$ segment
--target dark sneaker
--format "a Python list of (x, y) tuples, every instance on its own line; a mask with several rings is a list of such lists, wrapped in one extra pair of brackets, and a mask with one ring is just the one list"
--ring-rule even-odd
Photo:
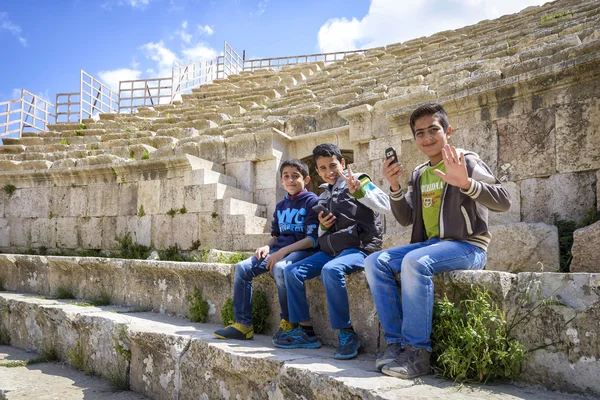
[(381, 357), (377, 358), (376, 362), (376, 366), (377, 370), (381, 371), (384, 366), (396, 360), (404, 350), (400, 343), (393, 343), (389, 344)]
[(283, 337), (287, 335), (294, 330), (294, 329), (297, 325), (298, 324), (293, 324), (286, 320), (287, 319), (282, 319), (278, 330), (274, 335), (272, 339), (273, 343), (281, 337)]
[(336, 350), (333, 357), (336, 359), (349, 359), (355, 357), (358, 353), (361, 343), (356, 333), (352, 330), (350, 331), (340, 331), (338, 334), (339, 342), (339, 346)]
[(313, 336), (309, 336), (304, 332), (300, 326), (299, 326), (284, 336), (280, 336), (278, 339), (273, 341), (273, 343), (276, 347), (289, 349), (300, 348), (317, 348), (321, 347), (321, 341), (317, 335)]
[(220, 339), (228, 339), (245, 340), (252, 339), (254, 333), (253, 326), (248, 327), (238, 323), (235, 323), (222, 329), (218, 330), (213, 333), (214, 336)]
[(382, 372), (387, 375), (404, 379), (409, 379), (430, 373), (430, 353), (425, 349), (418, 349), (406, 344), (405, 351), (395, 360), (383, 367)]

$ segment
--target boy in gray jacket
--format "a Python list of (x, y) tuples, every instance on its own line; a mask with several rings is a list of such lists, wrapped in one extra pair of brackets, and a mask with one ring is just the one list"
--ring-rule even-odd
[[(506, 211), (510, 206), (510, 195), (476, 153), (458, 150), (447, 142), (453, 131), (442, 105), (429, 103), (415, 109), (410, 118), (410, 125), (418, 147), (430, 159), (427, 163), (420, 165), (413, 171), (405, 193), (400, 186), (399, 177), (403, 170), (402, 165), (391, 157), (384, 162), (383, 173), (390, 185), (391, 208), (396, 220), (404, 226), (412, 224), (411, 244), (373, 253), (365, 261), (365, 271), (388, 346), (384, 354), (376, 362), (376, 367), (385, 374), (406, 379), (428, 374), (430, 368), (432, 311), (434, 300), (432, 275), (454, 270), (481, 269), (486, 265), (486, 250), (491, 238), (488, 228), (488, 211)], [(401, 297), (398, 292), (395, 276), (401, 273)]]
[(362, 270), (365, 256), (381, 249), (382, 241), (382, 223), (378, 211), (389, 211), (389, 198), (370, 179), (368, 175), (361, 173), (354, 173), (346, 165), (339, 148), (332, 144), (322, 144), (313, 149), (313, 159), (319, 175), (326, 183), (320, 186), (324, 190), (317, 203), (328, 210), (319, 212), (318, 218), (320, 222), (318, 243), (321, 251), (289, 266), (285, 271), (285, 281), (288, 294), (288, 303), (290, 322), (300, 324), (296, 329), (274, 341), (275, 346), (282, 348), (317, 348), (321, 346), (321, 341), (312, 328), (305, 288), (305, 281), (321, 275), (327, 298), (331, 327), (338, 330), (339, 345), (333, 357), (339, 359), (347, 359), (355, 357), (361, 344), (351, 324), (345, 275)]

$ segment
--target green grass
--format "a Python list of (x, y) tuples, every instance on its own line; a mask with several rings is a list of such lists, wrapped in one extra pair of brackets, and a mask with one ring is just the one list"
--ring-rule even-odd
[(544, 24), (551, 21), (572, 15), (571, 13), (565, 12), (558, 12), (556, 13), (542, 16), (540, 19), (540, 24)]
[(148, 160), (150, 157), (150, 152), (148, 150), (144, 150), (141, 157), (142, 160)]
[(137, 214), (138, 217), (142, 217), (146, 215), (143, 205), (140, 205), (140, 209), (139, 207)]
[(210, 308), (209, 303), (202, 299), (201, 293), (196, 286), (194, 289), (193, 295), (186, 296), (189, 306), (189, 315), (188, 319), (192, 322), (199, 322), (203, 323), (207, 321), (208, 313)]
[(83, 352), (83, 348), (80, 342), (81, 341), (77, 341), (75, 347), (69, 350), (68, 351), (68, 356), (70, 364), (75, 368), (81, 371), (85, 370), (84, 369), (85, 357)]
[(221, 312), (221, 316), (222, 322), (224, 326), (228, 326), (234, 323), (235, 321), (234, 310), (234, 306), (232, 298), (228, 298), (223, 305)]
[(63, 145), (70, 145), (70, 142), (66, 139), (62, 139), (58, 141), (58, 144)]
[(246, 259), (246, 257), (243, 253), (235, 252), (237, 253), (227, 254), (222, 253), (218, 255), (216, 262), (218, 263), (229, 264), (236, 264)]

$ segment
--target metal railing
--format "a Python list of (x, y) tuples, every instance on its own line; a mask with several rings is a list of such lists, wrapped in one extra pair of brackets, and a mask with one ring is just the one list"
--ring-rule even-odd
[(119, 94), (111, 89), (107, 86), (81, 69), (80, 78), (80, 122), (85, 118), (91, 118), (95, 115), (102, 113), (117, 113), (119, 105)]
[(244, 60), (243, 67), (243, 71), (253, 71), (261, 69), (270, 69), (279, 70), (288, 66), (294, 66), (299, 64), (303, 64), (321, 62), (328, 64), (342, 59), (348, 55), (357, 54), (362, 54), (366, 52), (366, 50), (354, 50), (352, 51), (338, 52), (291, 56), (271, 58), (248, 60)]
[(74, 92), (72, 93), (60, 93), (56, 95), (56, 123), (76, 123), (80, 122), (80, 109), (81, 103), (80, 99), (82, 94), (78, 92)]
[(21, 93), (21, 98), (0, 103), (0, 137), (4, 137), (12, 135), (19, 137), (24, 132), (41, 132), (46, 130), (48, 125), (56, 121), (56, 111), (54, 105), (41, 97), (37, 96), (22, 88)]
[(171, 103), (174, 95), (173, 90), (173, 78), (168, 77), (166, 78), (160, 78), (141, 80), (136, 80), (120, 81), (119, 85), (118, 100), (118, 113), (132, 113), (137, 111), (137, 107), (158, 105)]
[(303, 64), (321, 62), (327, 64), (340, 60), (348, 55), (364, 53), (368, 50), (361, 50), (246, 60), (236, 52), (228, 43), (224, 42), (223, 54), (211, 60), (197, 62), (172, 67), (172, 77), (120, 81), (118, 93), (81, 69), (80, 74), (80, 92), (56, 94), (56, 106), (22, 89), (21, 98), (0, 103), (0, 137), (16, 134), (20, 135), (24, 130), (43, 131), (51, 121), (65, 123), (76, 123), (101, 113), (135, 113), (138, 107), (170, 104), (178, 95), (214, 81), (245, 71), (255, 71), (261, 69), (280, 70), (285, 67)]

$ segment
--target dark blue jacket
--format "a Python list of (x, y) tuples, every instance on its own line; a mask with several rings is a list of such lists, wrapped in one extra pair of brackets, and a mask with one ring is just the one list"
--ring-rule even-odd
[(318, 198), (314, 193), (305, 190), (292, 197), (288, 194), (282, 201), (277, 204), (273, 217), (271, 235), (277, 238), (273, 247), (282, 248), (307, 237), (311, 238), (313, 242), (313, 247), (317, 247), (319, 221), (316, 212), (311, 208), (317, 204)]

